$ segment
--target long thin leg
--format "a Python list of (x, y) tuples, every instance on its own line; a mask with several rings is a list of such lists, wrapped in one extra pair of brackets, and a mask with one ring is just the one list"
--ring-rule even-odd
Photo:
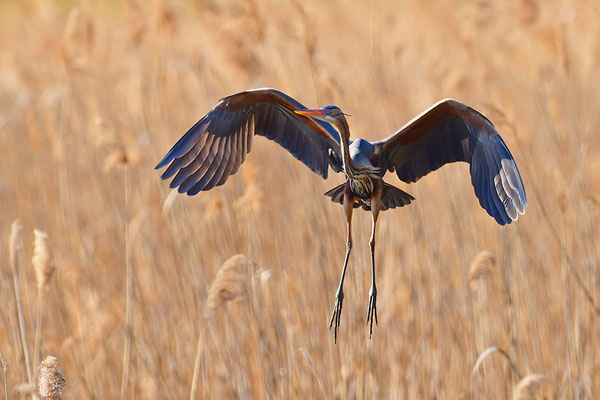
[(369, 304), (368, 309), (367, 322), (369, 325), (369, 336), (371, 339), (373, 324), (373, 319), (378, 326), (376, 302), (377, 292), (375, 278), (375, 243), (376, 225), (380, 209), (380, 198), (374, 196), (371, 200), (372, 224), (372, 231), (370, 243), (372, 274), (372, 284), (369, 293)]
[(345, 257), (339, 285), (336, 295), (336, 299), (330, 322), (329, 329), (334, 325), (334, 342), (337, 343), (337, 334), (339, 327), (344, 296), (343, 289), (343, 284), (347, 266), (352, 246), (351, 224), (353, 208), (353, 197), (345, 194), (344, 197), (344, 209), (347, 222), (347, 230), (346, 253)]

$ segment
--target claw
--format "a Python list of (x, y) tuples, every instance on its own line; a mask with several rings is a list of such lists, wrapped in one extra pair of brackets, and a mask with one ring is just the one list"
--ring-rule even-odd
[(337, 333), (339, 328), (342, 309), (344, 296), (343, 291), (340, 290), (336, 295), (336, 300), (331, 318), (329, 328), (330, 330), (334, 325), (334, 343), (337, 343)]
[(377, 310), (376, 305), (377, 291), (375, 286), (372, 286), (370, 292), (368, 311), (366, 322), (369, 324), (369, 339), (372, 335), (373, 321), (375, 321), (375, 324), (378, 325)]

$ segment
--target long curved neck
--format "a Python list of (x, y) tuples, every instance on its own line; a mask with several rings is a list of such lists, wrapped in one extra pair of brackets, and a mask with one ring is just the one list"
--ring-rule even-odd
[(356, 179), (356, 175), (357, 169), (351, 159), (349, 149), (349, 127), (347, 122), (344, 118), (340, 118), (337, 122), (336, 126), (339, 130), (342, 148), (342, 160), (345, 173), (350, 179)]

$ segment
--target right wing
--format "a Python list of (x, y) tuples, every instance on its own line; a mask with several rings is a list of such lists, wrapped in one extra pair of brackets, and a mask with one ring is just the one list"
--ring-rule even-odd
[(518, 219), (518, 214), (524, 214), (527, 201), (525, 189), (517, 166), (509, 150), (491, 122), (477, 111), (455, 100), (447, 99), (437, 103), (387, 138), (374, 143), (380, 150), (379, 167), (395, 172), (402, 181), (410, 183), (448, 163), (462, 161), (470, 163), (471, 180), (475, 193), (482, 207), (502, 226)]

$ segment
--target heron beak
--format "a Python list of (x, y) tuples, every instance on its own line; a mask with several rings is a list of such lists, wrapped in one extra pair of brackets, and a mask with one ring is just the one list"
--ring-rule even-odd
[(307, 109), (303, 110), (295, 110), (295, 113), (303, 116), (321, 119), (327, 115), (327, 111), (322, 109)]

